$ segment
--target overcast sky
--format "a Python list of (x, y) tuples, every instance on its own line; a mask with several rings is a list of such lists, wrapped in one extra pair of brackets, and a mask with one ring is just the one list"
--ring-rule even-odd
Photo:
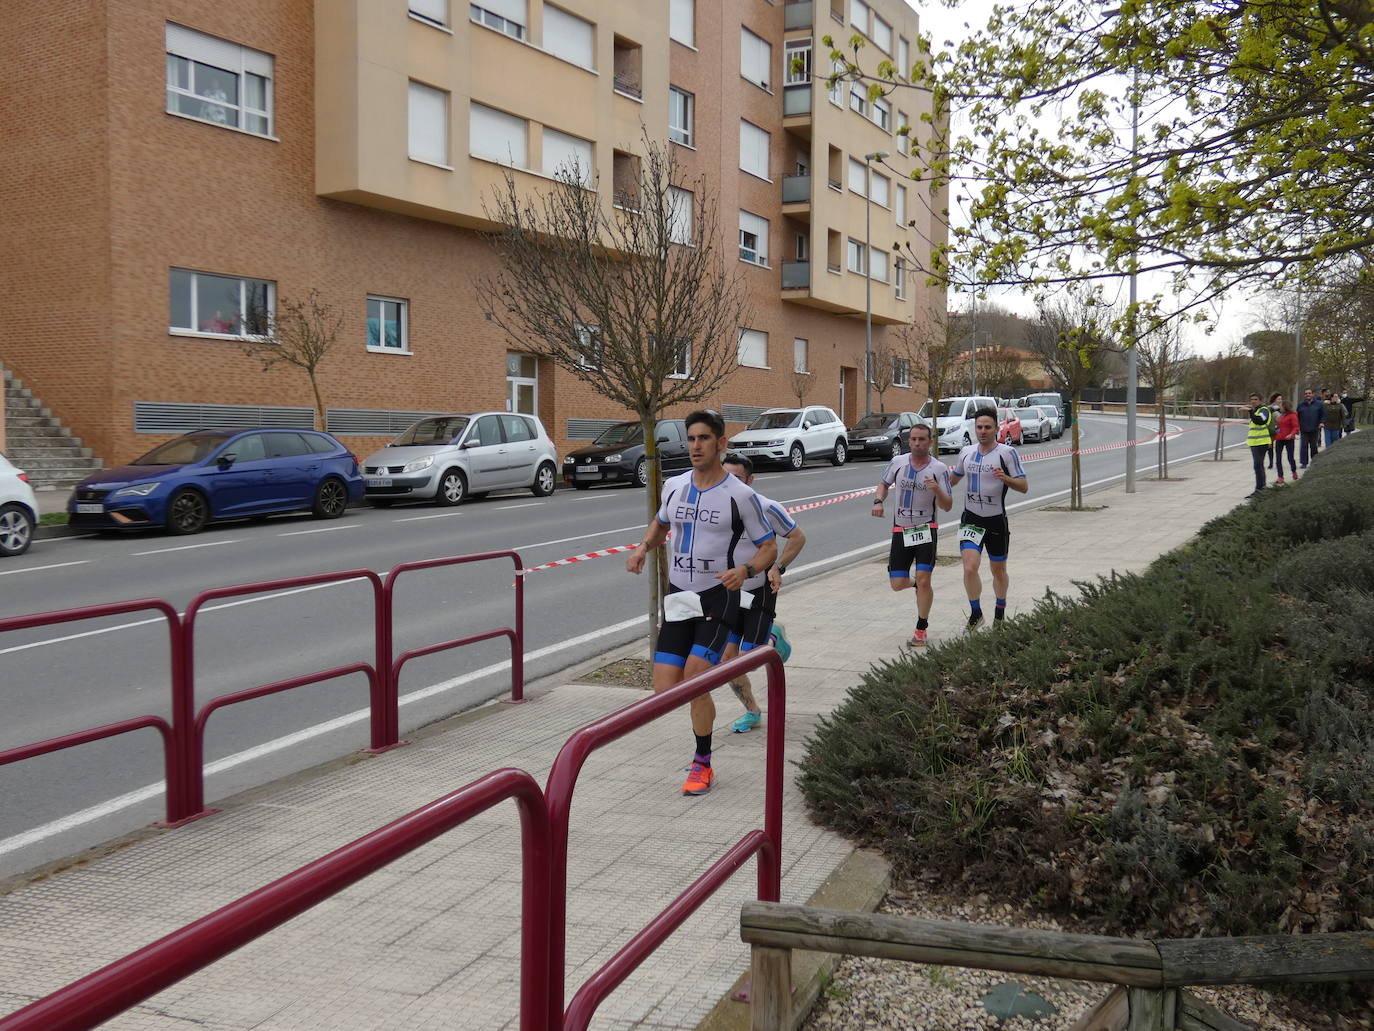
[[(1187, 329), (1187, 337), (1195, 352), (1201, 355), (1214, 355), (1220, 353), (1246, 333), (1262, 327), (1261, 301), (1239, 295), (1208, 310), (1216, 325), (1209, 335), (1203, 327), (1192, 326)], [(974, 29), (982, 27), (993, 5), (993, 0), (962, 0), (957, 8), (951, 10), (936, 0), (907, 0), (908, 5), (918, 12), (921, 30), (932, 37), (933, 48), (937, 53), (947, 48), (947, 40), (956, 44), (970, 35), (969, 25)], [(998, 290), (989, 301), (1020, 313), (1032, 313), (1033, 304), (1027, 295)], [(1141, 277), (1137, 292), (1141, 298), (1148, 297), (1152, 290), (1145, 277)], [(951, 295), (951, 306), (966, 308), (968, 299)], [(1120, 289), (1120, 300), (1124, 303), (1128, 294), (1127, 282), (1123, 278)], [(1115, 291), (1109, 286), (1103, 294), (1111, 299)], [(958, 113), (956, 109), (955, 127), (958, 132)]]

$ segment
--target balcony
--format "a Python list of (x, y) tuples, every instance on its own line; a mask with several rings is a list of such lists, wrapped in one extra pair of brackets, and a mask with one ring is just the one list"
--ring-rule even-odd
[(782, 204), (803, 203), (811, 203), (811, 177), (808, 173), (804, 175), (795, 174), (783, 176), (782, 184)]
[(784, 30), (807, 29), (813, 27), (813, 0), (786, 0), (784, 11)]
[(812, 83), (806, 83), (785, 85), (783, 97), (783, 112), (784, 116), (810, 115), (812, 111)]
[(781, 285), (783, 290), (806, 289), (810, 288), (810, 271), (811, 263), (807, 261), (783, 261), (781, 272)]

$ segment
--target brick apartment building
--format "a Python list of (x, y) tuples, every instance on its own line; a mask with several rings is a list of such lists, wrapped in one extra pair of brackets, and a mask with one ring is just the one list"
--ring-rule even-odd
[[(618, 162), (642, 148), (641, 130), (673, 147), (687, 179), (706, 178), (730, 255), (738, 243), (753, 325), (740, 327), (740, 368), (713, 400), (735, 423), (768, 405), (791, 404), (794, 367), (815, 377), (807, 402), (831, 405), (849, 422), (863, 407), (865, 264), (871, 264), (874, 337), (944, 309), (944, 295), (898, 264), (891, 242), (943, 240), (942, 199), (909, 179), (900, 127), (926, 135), (927, 96), (912, 89), (869, 103), (864, 86), (825, 87), (829, 61), (821, 36), (865, 35), (864, 69), (886, 59), (909, 69), (918, 23), (904, 0), (558, 0), (236, 0), (79, 0), (66, 4), (11, 0), (0, 33), (0, 260), (12, 304), (0, 337), (0, 360), (108, 464), (117, 464), (182, 431), (209, 425), (312, 425), (310, 385), (298, 370), (264, 370), (238, 346), (242, 314), (253, 301), (302, 296), (312, 289), (346, 316), (341, 341), (320, 368), (331, 429), (362, 454), (422, 413), (511, 407), (538, 413), (561, 450), (605, 420), (625, 417), (573, 376), (523, 354), (481, 317), (472, 280), (489, 256), (482, 203), (509, 168), (531, 190), (574, 154), (612, 184)], [(869, 198), (863, 156), (880, 150), (892, 155), (875, 164)], [(923, 394), (913, 370), (907, 398), (888, 407), (912, 408)], [(871, 256), (865, 250), (865, 208), (872, 218)]]

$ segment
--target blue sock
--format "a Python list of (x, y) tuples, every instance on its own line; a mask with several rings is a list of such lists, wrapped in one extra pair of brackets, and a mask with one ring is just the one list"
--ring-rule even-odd
[(1005, 612), (1007, 603), (1005, 598), (997, 598), (995, 601), (995, 619), (1001, 620), (1005, 618)]
[(981, 607), (981, 603), (980, 599), (970, 600), (971, 614), (974, 616), (980, 616), (982, 612)]

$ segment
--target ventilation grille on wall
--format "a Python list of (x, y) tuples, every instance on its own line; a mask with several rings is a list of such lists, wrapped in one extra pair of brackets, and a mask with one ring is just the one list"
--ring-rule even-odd
[(721, 406), (721, 415), (726, 422), (740, 422), (747, 423), (751, 422), (761, 414), (768, 410), (768, 406), (733, 405), (727, 404)]
[(415, 412), (357, 409), (327, 409), (329, 430), (332, 434), (343, 435), (391, 436), (400, 433), (414, 423), (429, 416), (447, 413), (431, 412)]
[(568, 419), (567, 424), (567, 439), (572, 440), (592, 440), (601, 434), (604, 430), (622, 420), (596, 419)]
[[(134, 427), (136, 432), (161, 434), (182, 433), (200, 429), (272, 427), (285, 428), (313, 428), (315, 424), (314, 409), (306, 407), (235, 405), (192, 403), (135, 402)], [(327, 409), (330, 433), (341, 435), (392, 436), (402, 431), (418, 420), (437, 413), (360, 409)]]

